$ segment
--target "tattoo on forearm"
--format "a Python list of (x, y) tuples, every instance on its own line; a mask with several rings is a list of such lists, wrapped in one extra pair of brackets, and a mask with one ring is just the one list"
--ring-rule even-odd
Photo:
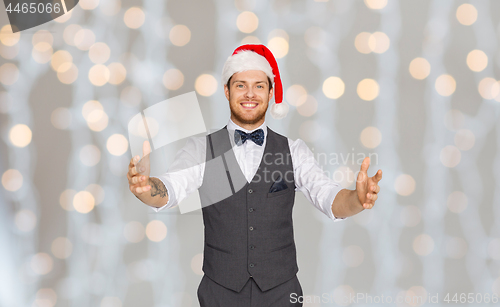
[(149, 183), (151, 186), (151, 197), (155, 197), (157, 195), (161, 195), (159, 196), (163, 198), (167, 195), (167, 191), (166, 188), (162, 182), (159, 179), (155, 178), (151, 178), (149, 179)]

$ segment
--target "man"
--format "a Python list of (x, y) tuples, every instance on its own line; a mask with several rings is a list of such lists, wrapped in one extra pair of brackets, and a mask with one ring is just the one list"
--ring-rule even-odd
[[(205, 137), (189, 139), (174, 161), (174, 166), (187, 165), (193, 166), (177, 172), (170, 171), (159, 177), (149, 177), (149, 166), (146, 158), (143, 165), (137, 166), (138, 155), (130, 161), (128, 175), (130, 189), (140, 200), (158, 210), (174, 206), (197, 188), (200, 192), (205, 230), (205, 244), (203, 262), (204, 275), (198, 289), (198, 298), (201, 306), (225, 306), (230, 307), (303, 306), (290, 298), (302, 296), (302, 289), (296, 275), (298, 270), (293, 232), (292, 211), (296, 189), (302, 191), (309, 201), (333, 220), (338, 221), (373, 207), (380, 189), (378, 182), (383, 175), (380, 169), (374, 177), (368, 177), (369, 158), (364, 159), (354, 190), (341, 189), (340, 185), (326, 176), (313, 158), (312, 153), (304, 142), (299, 139), (294, 141), (271, 130), (264, 122), (270, 99), (273, 95), (273, 81), (276, 89), (275, 103), (271, 109), (272, 115), (278, 118), (285, 116), (288, 108), (282, 100), (283, 93), (277, 65), (272, 53), (263, 45), (244, 45), (237, 48), (225, 63), (222, 75), (225, 95), (229, 102), (231, 115), (227, 126)], [(143, 149), (145, 157), (150, 151), (146, 141)]]

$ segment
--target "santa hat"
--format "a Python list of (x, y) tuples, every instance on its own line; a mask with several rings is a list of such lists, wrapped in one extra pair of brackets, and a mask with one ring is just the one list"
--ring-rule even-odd
[(227, 84), (227, 82), (232, 75), (239, 72), (250, 70), (261, 70), (270, 78), (271, 82), (275, 84), (275, 102), (272, 106), (270, 111), (272, 116), (277, 119), (285, 117), (288, 113), (289, 107), (283, 100), (283, 92), (281, 80), (276, 60), (270, 50), (265, 46), (261, 44), (247, 44), (238, 47), (226, 61), (223, 68), (222, 75), (222, 84)]

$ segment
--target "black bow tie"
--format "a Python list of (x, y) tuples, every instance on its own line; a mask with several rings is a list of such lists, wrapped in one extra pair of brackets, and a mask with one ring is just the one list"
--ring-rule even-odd
[(252, 140), (256, 145), (262, 146), (264, 139), (264, 133), (263, 129), (259, 129), (251, 133), (247, 133), (243, 131), (236, 129), (234, 135), (234, 139), (236, 144), (240, 145), (244, 143), (248, 139)]

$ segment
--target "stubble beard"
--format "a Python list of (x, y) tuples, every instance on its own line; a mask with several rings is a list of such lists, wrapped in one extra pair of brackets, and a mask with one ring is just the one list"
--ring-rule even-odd
[[(264, 119), (267, 109), (267, 108), (260, 114), (255, 118), (249, 120), (242, 117), (236, 112), (234, 111), (231, 102), (230, 105), (230, 109), (232, 116), (240, 122), (248, 125), (252, 125), (259, 122), (263, 117)], [(231, 94), (229, 94), (230, 98), (231, 100)]]

